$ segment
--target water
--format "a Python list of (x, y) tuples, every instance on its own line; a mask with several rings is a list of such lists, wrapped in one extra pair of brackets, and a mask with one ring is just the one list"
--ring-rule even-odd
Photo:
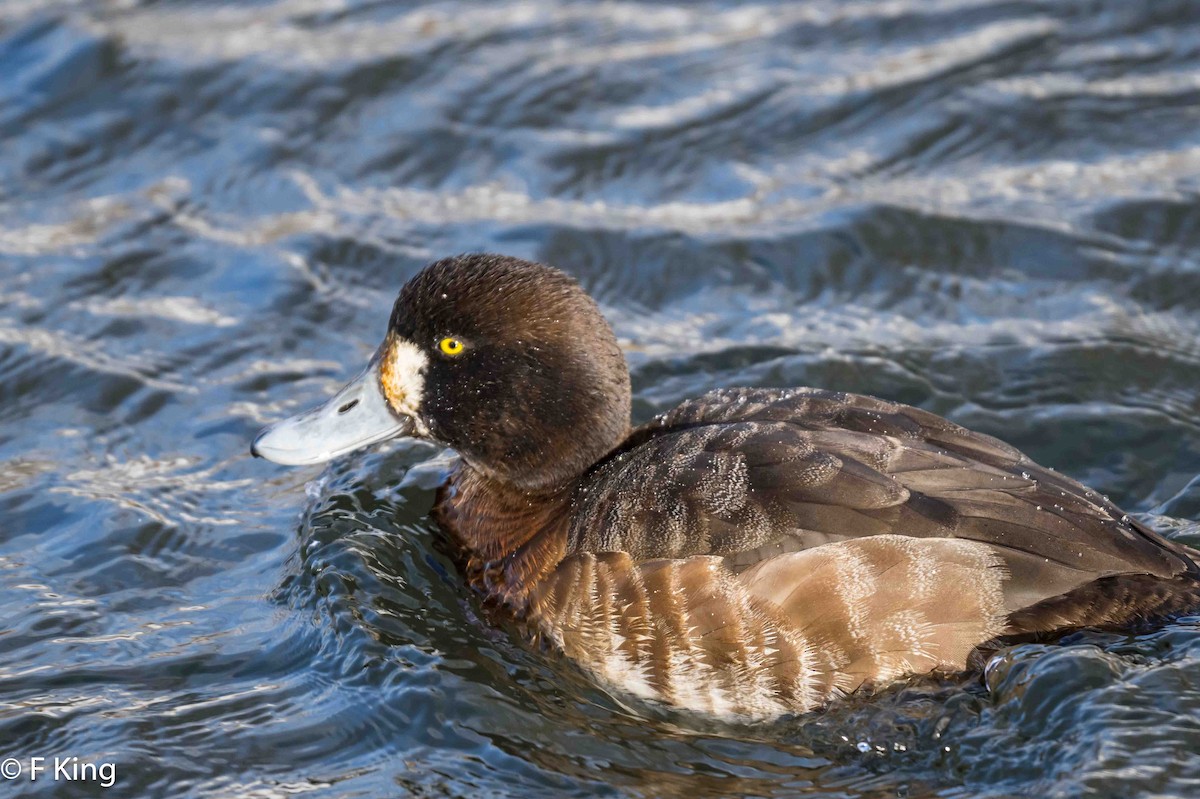
[(1079, 634), (1056, 646), (1018, 646), (992, 662), (986, 677), (916, 682), (809, 717), (750, 728), (708, 726), (625, 708), (560, 663), (481, 623), (425, 517), (449, 457), (426, 445), (400, 443), (322, 468), (286, 469), (248, 458), (246, 445), (259, 427), (327, 395), (374, 351), (396, 289), (425, 262), (453, 252), (493, 249), (566, 267), (598, 298), (629, 352), (639, 420), (711, 387), (811, 385), (864, 392), (916, 404), (1004, 438), (1103, 493), (1166, 534), (1200, 545), (1200, 8), (1188, 2), (937, 0), (680, 5), (654, 3), (104, 2), (8, 1), (0, 6), (0, 757), (69, 756), (116, 766), (116, 784), (12, 780), (4, 796), (318, 797), (435, 796), (925, 797), (1200, 796), (1200, 618), (1137, 635)]

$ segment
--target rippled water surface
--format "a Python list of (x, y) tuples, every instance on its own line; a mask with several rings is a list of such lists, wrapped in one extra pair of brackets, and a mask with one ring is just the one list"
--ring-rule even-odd
[(1008, 440), (1043, 462), (1093, 485), (1166, 534), (1200, 545), (1200, 143), (1200, 6), (1193, 2), (929, 0), (715, 4), (496, 2), (422, 4), (317, 0), (247, 3), (6, 0), (0, 11), (0, 757), (65, 756), (116, 764), (117, 785), (13, 780), (3, 795), (203, 797), (922, 796), (1200, 796), (1200, 618), (1137, 635), (1077, 634), (1060, 645), (1017, 646), (994, 660), (985, 677), (910, 684), (812, 716), (754, 728), (710, 727), (631, 710), (479, 618), (425, 517), (450, 455), (403, 442), (321, 468), (287, 469), (248, 458), (247, 441), (264, 424), (327, 395), (375, 349), (396, 289), (426, 261), (460, 251), (493, 250), (554, 263), (574, 273), (599, 300), (628, 350), (639, 420), (714, 386), (828, 386), (914, 403)]

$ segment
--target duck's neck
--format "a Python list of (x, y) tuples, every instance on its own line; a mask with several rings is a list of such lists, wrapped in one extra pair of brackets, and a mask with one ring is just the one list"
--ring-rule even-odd
[(439, 492), (434, 510), (434, 518), (456, 546), (460, 565), (470, 585), (489, 599), (521, 617), (526, 607), (529, 591), (559, 563), (566, 553), (570, 503), (574, 482), (551, 489), (525, 490), (487, 476), (463, 463)]

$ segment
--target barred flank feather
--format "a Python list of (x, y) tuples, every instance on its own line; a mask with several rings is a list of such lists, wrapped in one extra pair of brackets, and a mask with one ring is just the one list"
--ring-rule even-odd
[(1004, 630), (1003, 565), (983, 544), (952, 540), (922, 540), (890, 535), (821, 546), (772, 558), (736, 575), (719, 556), (635, 562), (627, 553), (582, 553), (568, 558), (533, 592), (530, 619), (568, 655), (605, 682), (640, 697), (727, 718), (759, 719), (816, 708), (838, 693), (935, 669), (962, 670), (975, 646)]

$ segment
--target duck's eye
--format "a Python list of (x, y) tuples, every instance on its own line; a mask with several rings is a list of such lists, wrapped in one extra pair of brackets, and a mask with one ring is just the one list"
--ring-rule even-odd
[(465, 346), (462, 341), (452, 337), (445, 337), (439, 343), (439, 348), (442, 353), (452, 356), (456, 356), (464, 352)]

